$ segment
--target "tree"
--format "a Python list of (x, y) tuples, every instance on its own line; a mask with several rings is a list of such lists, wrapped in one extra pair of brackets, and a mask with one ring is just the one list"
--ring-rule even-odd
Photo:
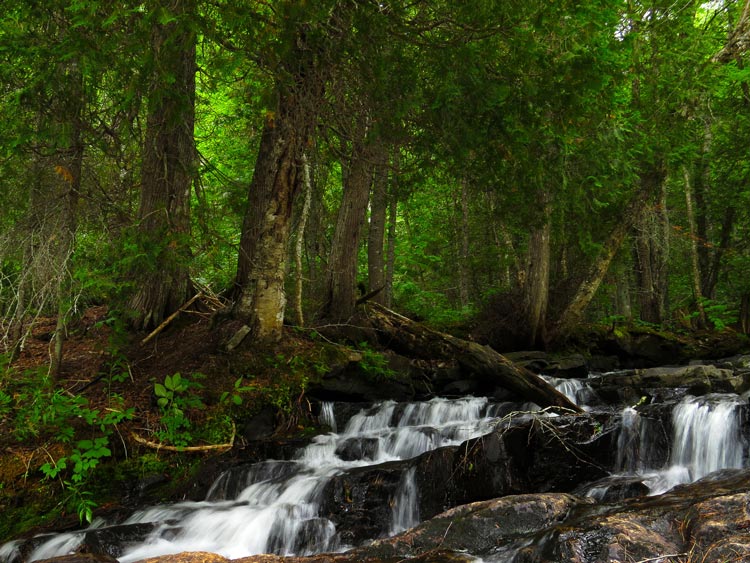
[(147, 20), (151, 27), (148, 85), (148, 108), (141, 169), (141, 188), (138, 214), (137, 239), (145, 260), (137, 262), (132, 275), (136, 281), (136, 290), (129, 304), (133, 325), (141, 329), (153, 328), (184, 303), (190, 290), (189, 260), (191, 238), (190, 197), (195, 170), (194, 122), (195, 118), (196, 28), (196, 0), (154, 0), (147, 5), (148, 15)]
[(250, 325), (254, 341), (274, 341), (281, 337), (286, 301), (284, 286), (291, 221), (294, 199), (302, 184), (302, 159), (305, 150), (310, 143), (326, 84), (326, 51), (334, 38), (326, 10), (308, 12), (291, 2), (282, 2), (275, 14), (278, 18), (280, 49), (274, 55), (274, 85), (272, 93), (273, 105), (266, 113), (255, 168), (249, 190), (247, 210), (243, 222), (236, 279), (237, 295), (233, 314)]

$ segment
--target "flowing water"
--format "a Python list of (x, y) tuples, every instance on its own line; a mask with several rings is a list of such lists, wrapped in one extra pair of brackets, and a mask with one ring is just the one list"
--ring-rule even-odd
[(742, 467), (747, 451), (747, 444), (742, 432), (747, 402), (738, 395), (730, 394), (710, 394), (701, 397), (687, 396), (673, 407), (671, 419), (672, 433), (669, 442), (670, 451), (666, 463), (656, 466), (661, 447), (657, 440), (659, 432), (658, 425), (652, 420), (643, 418), (635, 409), (629, 407), (623, 410), (621, 427), (618, 442), (617, 468), (626, 474), (642, 475), (652, 495), (663, 493), (677, 485), (695, 481), (717, 470)]
[[(458, 444), (491, 431), (501, 414), (509, 409), (534, 410), (534, 405), (496, 405), (483, 398), (466, 397), (458, 400), (434, 399), (428, 402), (400, 404), (388, 400), (361, 411), (346, 421), (337, 421), (333, 403), (323, 403), (319, 420), (333, 431), (317, 437), (290, 461), (266, 461), (221, 473), (202, 502), (185, 502), (148, 508), (132, 515), (124, 524), (153, 525), (153, 532), (146, 540), (126, 548), (119, 560), (123, 563), (181, 551), (209, 551), (232, 559), (260, 553), (299, 555), (344, 550), (334, 523), (320, 513), (324, 492), (331, 479), (349, 470), (395, 461), (409, 460), (438, 447)], [(620, 476), (642, 480), (653, 494), (661, 493), (678, 484), (693, 481), (719, 469), (742, 467), (748, 450), (743, 433), (747, 402), (735, 394), (714, 394), (701, 397), (687, 396), (673, 407), (668, 425), (672, 436), (666, 436), (661, 420), (629, 406), (621, 412), (615, 471)], [(391, 520), (382, 530), (394, 535), (417, 524), (420, 520), (416, 468), (406, 462), (389, 504)], [(73, 551), (83, 541), (83, 533), (57, 534), (37, 547), (28, 561), (61, 555)], [(544, 378), (576, 403), (585, 405), (594, 393), (585, 381)], [(0, 545), (0, 561), (14, 561), (15, 543)], [(509, 553), (496, 561), (512, 561)]]
[[(435, 399), (427, 402), (404, 404), (385, 402), (362, 411), (352, 417), (342, 432), (318, 436), (310, 445), (300, 450), (293, 461), (268, 461), (255, 464), (243, 470), (228, 470), (217, 479), (202, 502), (185, 502), (142, 510), (130, 517), (124, 524), (154, 523), (155, 530), (145, 542), (129, 547), (119, 559), (125, 563), (159, 555), (188, 551), (205, 551), (218, 553), (231, 559), (261, 553), (294, 554), (301, 555), (346, 548), (339, 541), (334, 524), (319, 514), (322, 493), (332, 477), (349, 469), (414, 458), (427, 451), (444, 446), (455, 445), (490, 432), (496, 419), (488, 399), (469, 397), (455, 400)], [(405, 469), (392, 500), (392, 521), (388, 527), (393, 534), (419, 523), (415, 468)], [(60, 534), (37, 548), (30, 561), (71, 552), (82, 540), (82, 534)], [(323, 404), (321, 421), (334, 430), (337, 426), (332, 404)]]

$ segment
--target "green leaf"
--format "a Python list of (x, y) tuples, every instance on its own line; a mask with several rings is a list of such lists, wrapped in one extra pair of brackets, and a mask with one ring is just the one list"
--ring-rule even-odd
[[(155, 394), (159, 397), (162, 397), (167, 398), (171, 396), (171, 393), (167, 391), (167, 390), (164, 385), (160, 384), (161, 383), (156, 383), (154, 387)], [(161, 401), (160, 399), (160, 403), (161, 405)]]

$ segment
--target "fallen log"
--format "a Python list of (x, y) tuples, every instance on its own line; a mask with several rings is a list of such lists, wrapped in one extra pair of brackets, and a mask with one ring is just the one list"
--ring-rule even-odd
[(429, 328), (376, 303), (367, 303), (362, 310), (369, 323), (376, 331), (381, 344), (405, 355), (427, 359), (454, 359), (466, 370), (478, 376), (491, 378), (504, 387), (535, 403), (541, 407), (560, 407), (582, 414), (582, 409), (534, 373), (514, 363), (488, 346), (461, 339)]

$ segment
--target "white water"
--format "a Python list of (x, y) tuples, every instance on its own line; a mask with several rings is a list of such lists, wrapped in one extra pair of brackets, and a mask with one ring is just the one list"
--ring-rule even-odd
[(587, 403), (593, 395), (593, 391), (589, 385), (583, 379), (558, 378), (550, 376), (542, 375), (540, 377), (546, 382), (568, 398), (570, 401), (579, 406), (585, 407)]
[[(385, 402), (357, 414), (351, 418), (342, 432), (319, 436), (308, 446), (300, 450), (293, 462), (269, 461), (255, 464), (243, 472), (226, 472), (217, 479), (203, 502), (185, 502), (138, 511), (125, 524), (153, 522), (157, 527), (145, 543), (130, 547), (119, 560), (124, 563), (151, 557), (186, 551), (204, 551), (217, 553), (231, 559), (262, 553), (301, 555), (341, 549), (333, 523), (319, 514), (321, 493), (332, 477), (348, 469), (397, 460), (406, 460), (438, 447), (455, 445), (490, 432), (496, 419), (488, 415), (488, 399), (468, 397), (456, 400), (434, 399), (428, 402), (400, 406), (393, 402)], [(390, 531), (400, 531), (418, 523), (417, 491), (413, 467), (406, 470), (392, 499), (393, 515)], [(68, 553), (78, 545), (81, 534), (62, 534), (37, 548), (29, 561)], [(335, 423), (332, 406), (324, 405), (322, 414), (333, 429)], [(350, 447), (364, 456), (344, 455)]]
[(742, 467), (747, 446), (742, 434), (743, 407), (746, 403), (741, 397), (731, 394), (712, 394), (700, 397), (687, 396), (674, 407), (672, 414), (673, 433), (670, 441), (671, 449), (668, 462), (663, 467), (653, 467), (654, 429), (649, 427), (636, 410), (628, 407), (622, 412), (622, 425), (618, 443), (618, 469), (628, 474), (642, 475), (652, 495), (660, 494), (680, 484), (693, 482), (717, 470)]

